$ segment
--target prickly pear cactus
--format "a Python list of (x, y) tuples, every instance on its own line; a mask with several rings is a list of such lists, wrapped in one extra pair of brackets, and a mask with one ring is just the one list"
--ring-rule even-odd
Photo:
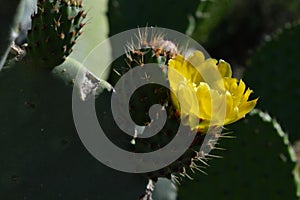
[(28, 42), (27, 53), (29, 58), (33, 65), (46, 68), (52, 68), (62, 63), (66, 57), (70, 54), (77, 38), (81, 34), (80, 30), (84, 25), (83, 21), (86, 15), (83, 9), (81, 0), (38, 0), (37, 8), (37, 12), (32, 15), (32, 26), (28, 33)]
[[(211, 113), (204, 105), (208, 105), (212, 102), (206, 98), (211, 91), (218, 99), (223, 95), (232, 103), (226, 113), (226, 124), (235, 122), (249, 112), (256, 105), (256, 100), (248, 101), (251, 90), (246, 88), (245, 83), (231, 77), (232, 73), (229, 64), (222, 60), (206, 59), (202, 52), (196, 51), (190, 56), (186, 58), (179, 53), (175, 44), (165, 39), (163, 35), (157, 35), (150, 41), (141, 40), (139, 46), (129, 46), (129, 50), (122, 65), (113, 68), (110, 80), (112, 84), (131, 69), (151, 63), (155, 65), (154, 69), (158, 70), (158, 78), (179, 93), (190, 90), (176, 85), (176, 78), (171, 73), (170, 66), (185, 76), (185, 85), (192, 84), (194, 90), (202, 92), (197, 98), (207, 116), (202, 116), (191, 105), (191, 110), (195, 111), (197, 126), (192, 125), (190, 112), (184, 111), (180, 113), (180, 107), (185, 107), (173, 99), (174, 94), (164, 87), (154, 83), (137, 89), (129, 104), (129, 112), (136, 124), (151, 129), (152, 120), (160, 121), (160, 111), (166, 111), (167, 115), (165, 124), (158, 134), (149, 138), (137, 138), (126, 135), (114, 123), (113, 114), (110, 108), (111, 97), (115, 92), (107, 82), (109, 90), (105, 90), (96, 97), (96, 108), (99, 121), (108, 137), (119, 147), (136, 152), (148, 152), (157, 150), (166, 145), (176, 136), (186, 134), (193, 139), (183, 154), (169, 165), (159, 170), (143, 174), (130, 174), (117, 171), (106, 166), (95, 159), (82, 144), (75, 127), (72, 111), (73, 88), (81, 92), (81, 88), (74, 84), (75, 77), (79, 69), (83, 67), (81, 63), (67, 57), (80, 34), (84, 24), (85, 14), (80, 0), (38, 0), (37, 12), (32, 16), (32, 25), (27, 38), (28, 44), (23, 55), (10, 61), (0, 73), (0, 93), (5, 94), (0, 100), (0, 122), (0, 156), (2, 164), (0, 170), (1, 199), (110, 199), (130, 199), (145, 198), (151, 195), (152, 188), (150, 183), (162, 177), (174, 180), (185, 177), (197, 170), (201, 171), (200, 163), (207, 165), (206, 161), (214, 155), (205, 153), (201, 148), (212, 150), (218, 138), (224, 136), (221, 132), (224, 124), (216, 122), (210, 127), (213, 131), (209, 139), (205, 140)], [(198, 0), (189, 3), (185, 2), (185, 9), (174, 2), (155, 2), (163, 11), (163, 17), (158, 17), (158, 22), (165, 19), (164, 23), (148, 22), (162, 26), (170, 21), (166, 17), (166, 7), (172, 13), (176, 12), (172, 8), (185, 12), (180, 12), (183, 16), (170, 27), (179, 30), (186, 29), (189, 13), (194, 13)], [(200, 65), (211, 66), (220, 73), (227, 89), (223, 91), (216, 91), (207, 84), (197, 72), (193, 71), (190, 64), (191, 59)], [(150, 113), (150, 106), (157, 103), (163, 107), (159, 112)], [(152, 79), (146, 74), (140, 74), (137, 78)], [(134, 82), (130, 79), (123, 86), (131, 87)], [(133, 131), (144, 134), (137, 125)], [(119, 7), (118, 1), (114, 1), (111, 6)], [(184, 121), (182, 130), (178, 128), (181, 121)], [(183, 95), (187, 104), (190, 99)], [(145, 9), (138, 10), (145, 15)], [(100, 80), (90, 73), (93, 79)], [(117, 20), (118, 24), (122, 24), (121, 20)], [(165, 3), (174, 7), (164, 6)], [(155, 10), (150, 13), (159, 13)], [(138, 3), (142, 7), (146, 5)], [(175, 193), (171, 190), (170, 195)], [(82, 115), (86, 114), (84, 109)]]
[(227, 128), (235, 133), (230, 135), (237, 138), (231, 139), (225, 139), (221, 141), (219, 146), (227, 150), (223, 153), (219, 151), (214, 153), (217, 153), (224, 158), (219, 159), (215, 159), (210, 162), (213, 167), (209, 167), (206, 171), (208, 175), (198, 174), (194, 181), (187, 181), (179, 185), (179, 199), (188, 199), (193, 200), (199, 199), (199, 195), (206, 199), (286, 199), (298, 199), (297, 192), (299, 185), (295, 154), (288, 140), (287, 136), (282, 130), (279, 124), (267, 114), (257, 110), (255, 110), (245, 119)]
[(282, 124), (283, 128), (288, 134), (291, 141), (293, 142), (298, 139), (300, 139), (300, 135), (298, 129), (299, 121), (297, 117), (296, 117), (300, 111), (300, 107), (298, 101), (300, 98), (299, 88), (300, 80), (297, 73), (299, 70), (298, 66), (299, 54), (300, 52), (298, 46), (300, 42), (299, 36), (300, 32), (300, 25), (298, 24), (287, 24), (286, 28), (281, 29), (260, 47), (249, 60), (248, 65), (249, 69), (245, 73), (245, 79), (252, 85), (258, 96), (261, 96), (261, 101), (258, 107), (264, 110), (268, 110), (272, 115), (276, 116), (277, 120)]

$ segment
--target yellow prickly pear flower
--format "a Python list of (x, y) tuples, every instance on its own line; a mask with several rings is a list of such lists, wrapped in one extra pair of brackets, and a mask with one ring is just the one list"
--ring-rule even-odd
[(182, 55), (178, 55), (169, 61), (168, 66), (169, 66), (168, 75), (170, 86), (173, 91), (171, 95), (172, 102), (176, 109), (181, 112), (181, 117), (185, 119), (184, 123), (194, 129), (203, 130), (213, 125), (221, 126), (235, 122), (243, 117), (255, 107), (257, 99), (249, 101), (247, 100), (252, 92), (249, 88), (247, 90), (245, 83), (241, 80), (237, 80), (236, 78), (232, 78), (232, 71), (229, 64), (222, 60), (218, 61), (214, 59), (206, 59), (202, 52), (196, 50), (192, 55), (185, 59)]

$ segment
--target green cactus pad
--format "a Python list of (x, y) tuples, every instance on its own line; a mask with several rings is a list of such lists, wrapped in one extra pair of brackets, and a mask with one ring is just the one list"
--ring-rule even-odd
[[(0, 91), (1, 95), (0, 104), (0, 156), (1, 160), (0, 173), (0, 199), (7, 199), (120, 199), (137, 199), (144, 192), (148, 179), (138, 174), (128, 174), (114, 170), (102, 164), (90, 155), (81, 142), (77, 133), (72, 115), (72, 83), (75, 78), (76, 72), (81, 65), (68, 59), (51, 73), (47, 70), (29, 66), (21, 61), (13, 66), (7, 66), (0, 72)], [(98, 95), (97, 101), (103, 108), (110, 104), (109, 91)], [(98, 106), (101, 121), (108, 119)]]
[(233, 139), (222, 139), (219, 146), (227, 149), (223, 153), (218, 151), (217, 154), (224, 158), (219, 159), (215, 159), (210, 162), (210, 167), (206, 171), (208, 175), (198, 174), (194, 181), (187, 181), (179, 185), (179, 199), (184, 199), (195, 200), (200, 198), (207, 199), (228, 199), (232, 200), (249, 199), (272, 199), (276, 200), (287, 199), (298, 199), (297, 194), (297, 188), (298, 178), (296, 168), (296, 160), (295, 155), (286, 135), (281, 129), (279, 124), (267, 114), (255, 109), (248, 117), (228, 127), (229, 130), (235, 132), (231, 135), (237, 137)]
[(81, 0), (38, 0), (37, 11), (32, 17), (32, 25), (31, 30), (28, 31), (28, 56), (33, 65), (44, 68), (53, 68), (62, 63), (67, 56), (71, 53), (72, 47), (75, 43), (77, 38), (81, 34), (80, 30), (84, 25), (83, 21), (86, 15), (83, 10)]
[(284, 129), (289, 134), (289, 139), (293, 142), (296, 140), (300, 139), (299, 124), (298, 115), (300, 111), (299, 101), (300, 97), (299, 87), (300, 83), (299, 74), (299, 56), (300, 52), (299, 48), (300, 40), (300, 25), (294, 24), (296, 25), (286, 24), (287, 27), (278, 31), (274, 36), (270, 37), (254, 54), (249, 61), (249, 66), (245, 73), (245, 79), (260, 98), (258, 106), (261, 109), (266, 110), (275, 116)]

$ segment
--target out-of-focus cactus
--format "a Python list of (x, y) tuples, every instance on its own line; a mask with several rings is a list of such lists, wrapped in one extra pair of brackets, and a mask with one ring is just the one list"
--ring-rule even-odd
[[(85, 26), (81, 29), (82, 33), (76, 42), (76, 44), (73, 49), (72, 54), (71, 52), (70, 57), (75, 59), (79, 61), (79, 62), (83, 62), (84, 60), (95, 47), (108, 37), (109, 32), (108, 27), (107, 8), (108, 4), (108, 0), (91, 0), (87, 1), (84, 1), (83, 7), (86, 11), (87, 15), (85, 19), (87, 26)], [(97, 63), (89, 63), (89, 68), (94, 74), (98, 75), (100, 70)], [(99, 52), (98, 56), (102, 56), (104, 61), (105, 59), (109, 60), (110, 52), (108, 48), (107, 55), (101, 55), (106, 52)]]
[(200, 2), (197, 0), (177, 1), (167, 0), (163, 1), (155, 0), (150, 1), (145, 4), (145, 2), (137, 0), (133, 1), (129, 4), (127, 0), (109, 0), (108, 14), (110, 35), (113, 35), (126, 30), (139, 27), (150, 25), (172, 29), (181, 32), (185, 32), (189, 26), (190, 23), (189, 18), (194, 16), (198, 5)]
[(5, 2), (1, 2), (0, 15), (0, 22), (1, 26), (0, 37), (0, 70), (1, 70), (3, 66), (10, 49), (10, 46), (14, 40), (18, 35), (18, 25), (21, 19), (23, 13), (23, 9), (25, 1), (17, 0), (11, 0), (13, 1)]
[(300, 6), (299, 1), (295, 0), (291, 0), (287, 2), (275, 0), (271, 0), (262, 2), (259, 0), (247, 0), (243, 1), (235, 0), (221, 0), (219, 1), (212, 1), (206, 12), (208, 14), (207, 18), (199, 21), (198, 27), (192, 35), (195, 39), (205, 46), (207, 51), (216, 56), (230, 61), (230, 63), (241, 66), (245, 66), (247, 60), (253, 51), (263, 40), (265, 36), (275, 31), (285, 23), (297, 20), (300, 18), (299, 12)]
[(299, 69), (298, 67), (299, 53), (300, 53), (298, 44), (300, 43), (299, 33), (300, 35), (300, 25), (296, 24), (287, 24), (287, 28), (281, 29), (267, 40), (254, 54), (249, 60), (248, 64), (249, 68), (245, 73), (245, 79), (252, 85), (254, 89), (261, 98), (259, 108), (269, 111), (272, 115), (276, 116), (277, 120), (282, 124), (283, 128), (287, 133), (291, 141), (293, 142), (298, 139), (300, 139), (300, 135), (298, 129), (299, 121), (297, 116), (300, 111), (300, 108), (298, 100), (300, 99), (299, 87), (300, 81), (298, 74)]
[(286, 135), (282, 130), (279, 124), (267, 114), (257, 110), (255, 110), (245, 119), (227, 128), (237, 134), (230, 133), (228, 136), (233, 136), (237, 138), (220, 141), (220, 147), (227, 149), (224, 153), (218, 151), (218, 154), (224, 158), (212, 160), (211, 165), (206, 171), (208, 175), (198, 174), (194, 181), (186, 181), (179, 186), (179, 199), (199, 199), (199, 195), (206, 199), (279, 199), (298, 199), (297, 192), (299, 185), (295, 154), (290, 143)]
[(21, 17), (21, 19), (18, 28), (19, 28), (19, 32), (18, 36), (15, 40), (15, 43), (20, 46), (21, 46), (27, 42), (27, 34), (29, 29), (31, 29), (31, 17), (37, 10), (37, 0), (23, 0), (23, 1), (25, 5), (23, 6), (24, 11)]
[(191, 34), (193, 38), (197, 39), (198, 42), (203, 43), (206, 41), (213, 30), (219, 23), (222, 19), (222, 17), (226, 16), (230, 9), (231, 8), (232, 0), (222, 0), (218, 1), (208, 0), (203, 0), (201, 4), (200, 3), (198, 7), (196, 13), (197, 20), (195, 21), (194, 30)]

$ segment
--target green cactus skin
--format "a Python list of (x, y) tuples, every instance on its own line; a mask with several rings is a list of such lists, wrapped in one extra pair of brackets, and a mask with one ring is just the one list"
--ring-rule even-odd
[(217, 152), (224, 157), (221, 159), (215, 159), (210, 162), (212, 166), (205, 170), (208, 175), (198, 174), (193, 181), (184, 181), (179, 187), (178, 199), (184, 199), (195, 200), (201, 198), (210, 200), (219, 199), (228, 199), (232, 200), (247, 199), (272, 199), (276, 200), (285, 199), (300, 199), (297, 195), (297, 188), (299, 188), (299, 182), (296, 164), (296, 157), (286, 135), (282, 130), (279, 124), (267, 114), (255, 109), (248, 117), (228, 127), (228, 130), (233, 131), (236, 138), (232, 139), (227, 139), (221, 142), (220, 146), (225, 148), (227, 152)]
[(300, 138), (299, 125), (298, 115), (300, 111), (299, 99), (300, 99), (299, 87), (300, 81), (298, 73), (299, 71), (298, 65), (299, 61), (299, 48), (300, 40), (299, 36), (300, 32), (300, 26), (298, 22), (293, 24), (287, 24), (285, 28), (281, 29), (271, 37), (259, 48), (257, 50), (248, 61), (248, 69), (246, 70), (244, 79), (251, 85), (253, 89), (260, 98), (259, 109), (268, 110), (271, 114), (275, 116), (284, 129), (288, 133), (290, 141), (294, 142)]
[(80, 0), (38, 0), (37, 12), (32, 17), (32, 28), (28, 32), (28, 46), (27, 50), (28, 56), (33, 65), (44, 68), (53, 68), (63, 62), (66, 57), (70, 54), (77, 38), (81, 34), (80, 30), (84, 25), (83, 21), (86, 15), (84, 11)]
[[(91, 156), (80, 141), (75, 128), (72, 113), (72, 84), (78, 68), (83, 66), (74, 60), (68, 60), (51, 72), (42, 68), (31, 67), (30, 63), (23, 62), (17, 62), (10, 66), (6, 66), (0, 73), (0, 90), (1, 94), (0, 105), (0, 156), (1, 164), (0, 177), (1, 199), (102, 199), (137, 199), (143, 192), (148, 180), (139, 174), (128, 174), (114, 170), (102, 164)], [(97, 109), (100, 115), (99, 119), (100, 123), (109, 126), (107, 114), (101, 111), (110, 103), (110, 94), (107, 90), (97, 97)], [(129, 189), (127, 184), (132, 185)]]

